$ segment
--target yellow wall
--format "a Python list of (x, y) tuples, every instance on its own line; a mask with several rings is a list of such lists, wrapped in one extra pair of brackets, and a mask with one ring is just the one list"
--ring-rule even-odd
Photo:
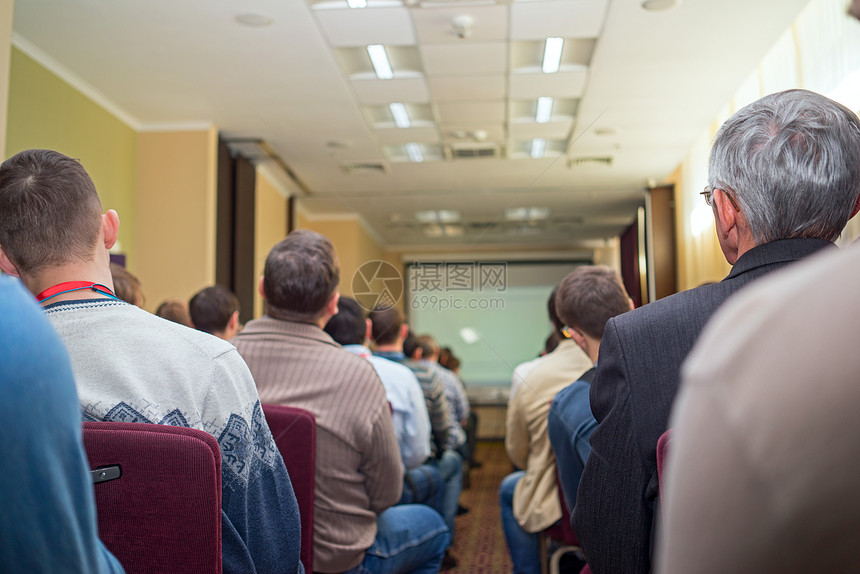
[[(285, 237), (288, 231), (287, 218), (287, 199), (280, 193), (276, 186), (258, 169), (256, 181), (255, 214), (255, 234), (254, 245), (255, 257), (254, 274), (256, 282), (262, 276), (266, 258), (271, 248)], [(257, 288), (254, 294), (254, 311), (253, 316), (258, 319), (263, 313), (263, 300)]]
[(80, 160), (94, 181), (105, 209), (116, 209), (121, 220), (119, 235), (122, 251), (128, 255), (128, 266), (134, 273), (136, 269), (135, 250), (135, 192), (137, 135), (134, 130), (19, 50), (12, 47), (7, 126), (5, 145), (7, 157), (25, 149), (38, 148), (53, 149)]
[(339, 289), (342, 295), (353, 296), (352, 283), (353, 277), (361, 265), (370, 261), (385, 260), (385, 252), (375, 238), (371, 236), (356, 216), (345, 216), (334, 218), (310, 218), (305, 214), (297, 214), (296, 222), (297, 228), (309, 229), (325, 235), (333, 244), (338, 255), (340, 263), (340, 278)]
[(175, 298), (187, 301), (195, 292), (214, 283), (215, 277), (217, 133), (214, 127), (207, 130), (175, 132), (143, 132), (139, 134), (137, 160), (137, 252), (135, 272), (142, 283), (147, 309), (154, 310), (164, 299)]
[(7, 118), (9, 83), (13, 14), (14, 0), (0, 0), (0, 159), (5, 158), (5, 149)]

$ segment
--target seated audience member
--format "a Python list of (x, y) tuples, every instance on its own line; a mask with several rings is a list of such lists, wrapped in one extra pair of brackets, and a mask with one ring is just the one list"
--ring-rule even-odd
[(211, 334), (225, 340), (231, 340), (239, 330), (239, 301), (235, 294), (223, 286), (217, 285), (202, 289), (189, 300), (188, 307), (191, 323), (194, 328)]
[[(571, 524), (595, 573), (637, 574), (651, 572), (652, 534), (658, 490), (656, 471), (656, 443), (667, 427), (670, 408), (678, 388), (681, 365), (708, 319), (727, 298), (750, 282), (820, 250), (830, 248), (850, 217), (857, 211), (860, 186), (860, 120), (849, 109), (817, 94), (803, 90), (791, 90), (766, 96), (730, 116), (716, 134), (709, 161), (709, 185), (702, 194), (714, 214), (718, 241), (732, 270), (724, 280), (666, 297), (609, 320), (601, 343), (600, 360), (591, 386), (590, 403), (598, 425), (591, 438), (592, 451), (582, 476)], [(720, 352), (720, 346), (708, 348), (710, 352)]]
[(470, 407), (468, 398), (463, 384), (455, 373), (439, 364), (438, 360), (440, 349), (433, 337), (429, 335), (418, 336), (416, 342), (422, 351), (421, 357), (417, 362), (422, 366), (435, 373), (442, 383), (443, 389), (449, 408), (449, 431), (446, 449), (457, 451), (466, 461), (469, 457), (466, 432), (464, 427), (470, 414)]
[(79, 405), (70, 363), (65, 349), (29, 293), (13, 280), (0, 274), (0, 314), (3, 318), (3, 327), (0, 331), (0, 389), (0, 418), (4, 425), (4, 443), (0, 481), (4, 507), (0, 515), (0, 571), (54, 574), (58, 572), (78, 574), (103, 573), (122, 573), (123, 569), (98, 539), (92, 483), (82, 443)]
[[(581, 266), (564, 278), (559, 287), (558, 299), (565, 303), (558, 306), (558, 314), (567, 332), (596, 365), (606, 320), (610, 318), (633, 309), (633, 304), (616, 272), (607, 267), (597, 266)], [(550, 408), (548, 418), (548, 435), (556, 461), (561, 488), (569, 511), (575, 506), (577, 490), (582, 472), (591, 449), (589, 440), (597, 423), (591, 412), (589, 400), (590, 385), (595, 369), (591, 368), (581, 375), (579, 379), (557, 393)]]
[[(562, 515), (558, 491), (555, 460), (547, 434), (547, 417), (550, 406), (555, 394), (593, 367), (593, 361), (575, 340), (566, 338), (560, 342), (556, 350), (546, 356), (532, 369), (507, 410), (505, 445), (509, 458), (518, 470), (504, 478), (499, 489), (502, 523), (515, 574), (539, 574), (541, 570), (539, 540), (539, 533), (559, 521)], [(556, 288), (554, 298), (557, 309), (567, 312), (573, 305), (573, 300), (564, 298), (565, 293)]]
[(711, 320), (682, 367), (683, 382), (671, 416), (672, 437), (662, 500), (663, 516), (656, 570), (662, 573), (705, 574), (730, 572), (740, 574), (784, 574), (818, 572), (860, 572), (857, 543), (860, 538), (860, 496), (857, 485), (860, 474), (860, 385), (860, 355), (856, 351), (860, 311), (860, 244), (817, 256), (759, 282), (730, 301)]
[(402, 464), (384, 387), (369, 362), (342, 349), (322, 328), (337, 313), (339, 269), (333, 245), (323, 236), (307, 230), (295, 230), (271, 249), (266, 260), (261, 286), (268, 312), (262, 318), (248, 322), (233, 341), (254, 375), (263, 402), (283, 404), (313, 411), (317, 425), (314, 515), (314, 567), (317, 572), (437, 572), (451, 536), (437, 512), (424, 505), (394, 505), (400, 500), (403, 481)]
[(166, 300), (159, 305), (155, 311), (155, 315), (173, 322), (192, 328), (190, 319), (187, 308), (185, 303), (179, 300), (172, 299)]
[[(435, 465), (441, 472), (445, 480), (445, 491), (442, 515), (454, 539), (454, 522), (459, 505), (459, 500), (462, 489), (463, 459), (458, 453), (446, 448), (448, 438), (450, 417), (449, 408), (441, 380), (434, 372), (408, 358), (404, 351), (404, 342), (409, 330), (399, 309), (393, 307), (385, 309), (376, 309), (370, 313), (371, 327), (371, 337), (375, 345), (374, 355), (406, 365), (417, 377), (422, 388), (430, 417), (433, 441), (431, 464)], [(446, 559), (446, 566), (455, 562), (449, 554)]]
[(91, 179), (79, 162), (54, 151), (29, 149), (14, 156), (0, 165), (0, 268), (19, 277), (43, 305), (45, 313), (69, 351), (84, 420), (155, 423), (191, 427), (209, 432), (217, 439), (222, 452), (223, 572), (298, 572), (301, 568), (299, 561), (300, 523), (295, 496), (285, 467), (266, 424), (250, 372), (233, 347), (226, 342), (162, 320), (141, 309), (117, 299), (113, 293), (108, 251), (117, 239), (119, 220), (113, 209), (102, 214), (100, 201)]
[(441, 512), (445, 485), (443, 477), (436, 467), (424, 463), (430, 455), (430, 423), (424, 396), (417, 378), (409, 368), (389, 360), (374, 356), (364, 344), (369, 338), (370, 324), (358, 302), (353, 299), (341, 296), (338, 303), (338, 313), (329, 320), (324, 329), (334, 340), (344, 346), (345, 350), (369, 360), (384, 386), (392, 412), (392, 420), (405, 473), (403, 491), (399, 504), (414, 503), (426, 504)]
[(122, 300), (142, 308), (144, 304), (144, 298), (141, 284), (138, 278), (132, 274), (125, 268), (111, 261), (110, 268), (115, 295)]
[(552, 290), (547, 301), (547, 306), (548, 314), (553, 330), (546, 340), (544, 346), (544, 351), (537, 358), (521, 363), (515, 367), (512, 377), (508, 400), (508, 404), (510, 405), (531, 370), (542, 361), (543, 357), (555, 350), (559, 342), (565, 337), (560, 333), (563, 326), (557, 314), (555, 300), (557, 291), (557, 287)]

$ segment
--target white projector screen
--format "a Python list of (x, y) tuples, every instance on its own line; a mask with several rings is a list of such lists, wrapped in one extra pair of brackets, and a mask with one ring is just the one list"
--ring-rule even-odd
[(553, 288), (572, 270), (588, 261), (515, 262), (471, 262), (450, 261), (411, 263), (407, 265), (407, 314), (412, 333), (419, 335), (431, 334), (441, 347), (449, 347), (461, 361), (460, 376), (469, 387), (482, 386), (509, 387), (514, 366), (539, 355), (551, 330), (547, 309), (547, 300)]

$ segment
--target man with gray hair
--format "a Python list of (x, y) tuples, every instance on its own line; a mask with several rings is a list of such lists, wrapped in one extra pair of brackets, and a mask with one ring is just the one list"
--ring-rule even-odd
[(849, 109), (818, 94), (800, 89), (771, 94), (738, 111), (718, 130), (710, 156), (709, 184), (701, 195), (714, 212), (716, 233), (723, 253), (733, 269), (723, 281), (676, 294), (608, 320), (601, 343), (600, 359), (590, 391), (591, 407), (598, 425), (591, 438), (592, 450), (580, 482), (572, 523), (594, 574), (614, 573), (634, 574), (651, 572), (652, 535), (657, 505), (656, 443), (667, 427), (670, 409), (678, 388), (680, 367), (708, 319), (726, 299), (751, 281), (830, 246), (860, 207), (860, 119)]

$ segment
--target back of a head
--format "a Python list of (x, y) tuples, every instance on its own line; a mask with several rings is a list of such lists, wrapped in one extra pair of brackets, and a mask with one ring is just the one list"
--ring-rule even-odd
[(818, 94), (803, 90), (789, 90), (767, 96), (743, 108), (725, 122), (716, 135), (710, 157), (709, 186), (728, 191), (741, 207), (757, 245), (781, 239), (812, 237), (835, 241), (846, 224), (860, 192), (860, 119), (846, 107)]
[(263, 285), (268, 315), (281, 319), (299, 321), (313, 321), (319, 318), (337, 289), (339, 278), (339, 270), (337, 258), (332, 243), (325, 237), (318, 233), (306, 230), (295, 230), (272, 248), (265, 263)]
[(166, 300), (159, 305), (155, 312), (155, 315), (173, 322), (189, 327), (191, 327), (190, 317), (187, 311), (185, 303), (179, 300)]
[(338, 313), (330, 318), (324, 329), (336, 342), (342, 345), (360, 345), (365, 343), (366, 323), (363, 309), (356, 300), (348, 297), (340, 296), (338, 303)]
[(139, 279), (122, 266), (112, 262), (110, 268), (115, 295), (124, 301), (137, 306), (143, 306), (144, 300), (141, 284)]
[(220, 285), (215, 285), (203, 289), (197, 293), (189, 300), (188, 311), (191, 323), (194, 328), (212, 334), (222, 332), (226, 329), (231, 318), (235, 312), (239, 311), (239, 300), (230, 290)]
[(0, 166), (0, 244), (8, 257), (22, 275), (36, 273), (46, 268), (73, 262), (89, 260), (96, 245), (101, 227), (101, 204), (93, 182), (79, 162), (55, 151), (34, 149), (17, 153)]
[(420, 336), (416, 337), (416, 344), (422, 351), (422, 357), (425, 359), (429, 359), (432, 357), (437, 356), (439, 352), (439, 348), (434, 338), (430, 334), (425, 334)]
[(598, 340), (602, 338), (606, 322), (611, 318), (630, 310), (630, 300), (617, 273), (608, 267), (587, 265), (578, 267), (564, 278), (560, 284), (556, 298), (556, 306), (559, 317), (568, 327), (575, 328)]
[(399, 338), (401, 328), (403, 324), (403, 316), (399, 309), (392, 307), (387, 308), (374, 309), (369, 315), (372, 324), (371, 333), (371, 337), (376, 345), (388, 345), (394, 343)]

